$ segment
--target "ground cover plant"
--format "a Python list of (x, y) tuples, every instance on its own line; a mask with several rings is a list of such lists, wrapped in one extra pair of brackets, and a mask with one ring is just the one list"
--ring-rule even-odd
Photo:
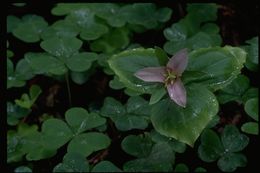
[(212, 172), (217, 170), (222, 172), (247, 171), (256, 167), (252, 154), (256, 147), (256, 138), (259, 133), (258, 120), (258, 89), (256, 84), (258, 67), (258, 26), (248, 18), (255, 18), (259, 13), (254, 5), (249, 6), (246, 18), (240, 16), (243, 5), (204, 3), (172, 3), (168, 4), (144, 3), (65, 3), (49, 4), (42, 12), (36, 4), (16, 3), (8, 5), (9, 12), (7, 18), (7, 81), (7, 158), (8, 170), (14, 172)]

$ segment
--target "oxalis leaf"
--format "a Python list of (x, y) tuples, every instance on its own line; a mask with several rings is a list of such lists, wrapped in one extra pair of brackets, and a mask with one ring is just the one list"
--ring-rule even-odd
[(152, 109), (152, 113), (151, 120), (154, 127), (156, 131), (157, 131), (163, 135), (174, 138), (189, 145), (193, 147), (194, 143), (199, 136), (202, 131), (210, 121), (216, 114), (218, 110), (218, 103), (214, 95), (208, 90), (205, 87), (196, 85), (190, 85), (186, 87), (187, 93), (187, 104), (186, 108), (182, 108), (176, 104), (168, 98), (162, 100), (156, 104)]

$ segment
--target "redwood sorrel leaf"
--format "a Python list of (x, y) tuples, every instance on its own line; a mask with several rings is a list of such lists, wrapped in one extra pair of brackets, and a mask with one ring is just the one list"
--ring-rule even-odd
[(186, 87), (187, 91), (187, 104), (185, 109), (180, 107), (168, 98), (162, 100), (156, 104), (152, 109), (152, 113), (151, 120), (156, 131), (157, 131), (163, 135), (174, 138), (191, 146), (193, 146), (195, 141), (199, 136), (202, 131), (210, 121), (216, 114), (218, 110), (218, 104), (216, 99), (214, 95), (208, 90), (205, 87), (196, 85), (190, 85)]

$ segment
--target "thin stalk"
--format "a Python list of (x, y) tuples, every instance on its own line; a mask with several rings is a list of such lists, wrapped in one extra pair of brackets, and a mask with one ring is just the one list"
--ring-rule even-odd
[(71, 98), (71, 92), (69, 80), (69, 75), (68, 71), (65, 75), (66, 82), (68, 95), (69, 99), (69, 105), (71, 108), (72, 103)]

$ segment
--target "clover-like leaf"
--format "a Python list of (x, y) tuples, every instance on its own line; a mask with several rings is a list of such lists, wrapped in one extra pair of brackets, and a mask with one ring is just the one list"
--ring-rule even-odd
[(258, 97), (258, 91), (259, 93), (258, 88), (252, 87), (250, 87), (244, 94), (242, 97), (243, 104), (245, 104), (249, 99)]
[(92, 51), (99, 52), (108, 53), (112, 53), (119, 50), (125, 49), (128, 45), (130, 41), (129, 38), (129, 32), (127, 28), (116, 28), (105, 34), (100, 38), (94, 41), (90, 44), (90, 48)]
[(15, 103), (21, 107), (23, 108), (30, 109), (35, 102), (38, 97), (41, 93), (42, 92), (41, 88), (37, 85), (32, 85), (30, 88), (29, 92), (29, 96), (28, 94), (24, 94), (22, 95), (20, 101), (19, 99), (15, 99)]
[(160, 88), (156, 89), (155, 90), (152, 94), (150, 98), (149, 105), (155, 104), (156, 103), (162, 99), (163, 97), (167, 92), (165, 88), (163, 87), (158, 87)]
[(70, 109), (66, 111), (65, 116), (66, 120), (70, 126), (74, 133), (74, 134), (78, 134), (85, 131), (102, 125), (105, 124), (106, 120), (105, 118), (101, 117), (96, 113), (88, 113), (85, 109), (78, 107), (73, 107), (75, 108), (70, 108)]
[(242, 97), (249, 87), (249, 80), (246, 76), (242, 75), (238, 75), (236, 79), (235, 79), (228, 85), (224, 88), (219, 91), (217, 95), (218, 101), (222, 104), (224, 104), (230, 101), (231, 101), (235, 100), (240, 102), (242, 101)]
[(7, 33), (12, 32), (13, 32), (14, 29), (18, 27), (17, 26), (21, 23), (21, 19), (20, 19), (17, 17), (12, 15), (8, 15), (7, 18)]
[(224, 172), (232, 172), (236, 170), (238, 166), (239, 167), (245, 167), (247, 162), (247, 158), (242, 154), (234, 153), (230, 153), (224, 156), (220, 159), (219, 160), (217, 164), (220, 169)]
[(226, 153), (228, 151), (233, 152), (237, 152), (242, 150), (247, 146), (249, 142), (249, 138), (245, 135), (244, 134), (240, 134), (238, 129), (235, 126), (231, 125), (227, 125), (224, 129), (224, 130), (221, 136), (221, 140), (225, 149)]
[(42, 41), (40, 45), (42, 49), (43, 49), (47, 52), (57, 57), (61, 57), (64, 58), (72, 56), (73, 54), (79, 50), (82, 45), (82, 41), (74, 37), (70, 38), (66, 37), (61, 38), (57, 37), (52, 37), (52, 38)]
[(67, 152), (63, 158), (63, 162), (61, 163), (60, 163), (53, 168), (53, 172), (89, 172), (89, 165), (85, 157), (82, 155), (78, 153), (68, 152), (68, 154)]
[(150, 153), (152, 149), (153, 144), (152, 141), (149, 136), (145, 135), (146, 136), (140, 136), (130, 135), (126, 137), (125, 137), (122, 142), (121, 145), (122, 149), (127, 153), (133, 156), (141, 158), (143, 157), (147, 157)]
[(107, 148), (110, 144), (110, 138), (105, 135), (101, 133), (94, 132), (91, 132), (82, 134), (79, 135), (74, 137), (69, 144), (67, 150), (69, 152), (76, 152), (81, 154), (85, 156), (83, 157), (86, 157), (93, 153), (93, 152)]
[(118, 101), (113, 98), (109, 97), (105, 98), (103, 107), (101, 109), (101, 115), (102, 115), (106, 117), (110, 117), (112, 119), (116, 119), (119, 115), (123, 115), (127, 112), (126, 111), (123, 105)]
[[(185, 109), (179, 106), (169, 99), (164, 99), (157, 103), (152, 109), (152, 113), (151, 120), (156, 131), (165, 136), (174, 138), (191, 146), (193, 146), (194, 143), (208, 123), (216, 114), (218, 110), (218, 105), (217, 101), (215, 97), (212, 93), (202, 86), (190, 85), (186, 87), (187, 91), (187, 105)], [(196, 126), (193, 126), (195, 122)]]
[(201, 144), (198, 149), (198, 154), (201, 159), (206, 162), (212, 162), (218, 159), (224, 151), (224, 148), (218, 136), (214, 131), (210, 129), (207, 129), (202, 133), (201, 138)]
[(26, 15), (22, 17), (22, 20), (15, 29), (13, 29), (12, 33), (18, 38), (25, 42), (31, 43), (36, 42), (38, 42), (40, 39), (40, 35), (43, 30), (48, 26), (48, 24), (43, 17), (35, 15)]
[(91, 172), (122, 172), (122, 170), (121, 170), (111, 162), (109, 161), (102, 161), (98, 163), (92, 168)]
[(172, 163), (173, 165), (175, 159), (175, 155), (172, 151), (170, 147), (167, 143), (163, 143), (163, 142), (154, 145), (150, 154), (148, 157), (142, 158), (137, 159), (126, 162), (123, 166), (123, 170), (127, 172), (168, 172), (172, 171)]
[(31, 111), (30, 109), (26, 109), (19, 106), (10, 102), (7, 102), (7, 121), (8, 125), (12, 125), (10, 126), (17, 125), (18, 123), (20, 118), (22, 118), (28, 115)]
[(87, 70), (91, 67), (92, 62), (96, 60), (97, 58), (97, 54), (89, 52), (85, 52), (83, 53), (75, 54), (69, 58), (66, 59), (66, 64), (70, 70), (77, 72), (83, 72)]
[(183, 143), (176, 140), (177, 139), (167, 137), (160, 134), (154, 130), (150, 133), (152, 141), (154, 141), (156, 143), (164, 142), (168, 143), (168, 144), (172, 149), (174, 152), (181, 153), (185, 152), (186, 148), (186, 145)]
[(251, 98), (253, 99), (249, 99), (245, 104), (245, 107), (244, 108), (247, 114), (255, 120), (258, 121), (258, 117), (259, 113), (258, 115), (259, 110), (257, 109), (259, 109), (258, 106), (258, 98)]
[(76, 37), (79, 32), (79, 29), (72, 23), (68, 22), (64, 20), (59, 20), (44, 30), (41, 34), (42, 39), (45, 40), (50, 39), (54, 37), (67, 37), (72, 38)]
[(73, 134), (72, 132), (65, 122), (61, 120), (52, 118), (45, 121), (44, 122), (42, 126), (42, 134), (43, 138), (47, 141), (49, 149), (50, 148), (57, 149), (62, 146), (66, 143), (72, 138)]
[(241, 132), (242, 131), (249, 134), (258, 135), (259, 133), (259, 127), (258, 123), (254, 122), (246, 122), (248, 123), (244, 123), (241, 128)]
[(116, 90), (124, 88), (124, 84), (121, 82), (120, 82), (118, 77), (116, 76), (114, 76), (114, 77), (109, 83), (110, 88), (112, 88)]
[(246, 41), (247, 44), (250, 44), (242, 47), (247, 51), (248, 55), (247, 53), (247, 59), (245, 65), (249, 70), (253, 71), (257, 71), (258, 69), (258, 37), (254, 37), (251, 39)]
[(67, 69), (65, 65), (60, 61), (54, 57), (49, 55), (50, 54), (42, 53), (26, 53), (25, 56), (26, 61), (27, 61), (35, 72), (39, 74), (47, 73), (51, 73), (57, 75), (62, 75), (66, 73), (67, 71)]

